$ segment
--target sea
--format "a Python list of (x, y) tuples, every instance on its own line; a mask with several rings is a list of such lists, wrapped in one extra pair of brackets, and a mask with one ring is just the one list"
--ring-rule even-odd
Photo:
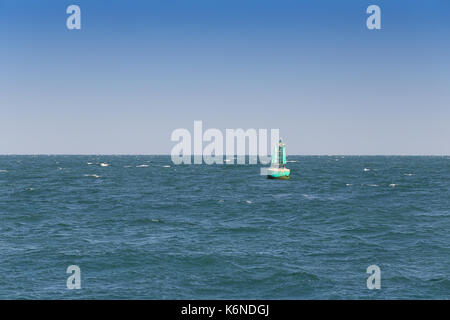
[[(81, 156), (44, 155), (28, 156), (0, 155), (0, 299), (450, 299), (450, 156), (288, 156), (287, 166), (291, 171), (291, 180), (272, 180), (260, 175), (261, 164), (174, 165), (169, 156), (109, 156), (103, 155)], [(70, 266), (78, 266), (79, 289), (69, 289), (74, 278)]]

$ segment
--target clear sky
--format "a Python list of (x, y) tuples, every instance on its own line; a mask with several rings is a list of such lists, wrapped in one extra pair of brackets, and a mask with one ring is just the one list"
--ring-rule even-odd
[[(38, 1), (0, 0), (0, 154), (168, 154), (175, 144), (169, 140), (172, 130), (179, 128), (193, 129), (193, 120), (203, 120), (204, 128), (278, 128), (287, 145), (288, 154), (450, 154), (450, 0), (406, 1), (316, 0), (312, 1), (262, 0), (120, 0), (44, 0)], [(81, 6), (82, 30), (66, 29), (66, 8), (72, 3)], [(365, 9), (373, 3), (381, 7), (381, 30), (367, 30)]]

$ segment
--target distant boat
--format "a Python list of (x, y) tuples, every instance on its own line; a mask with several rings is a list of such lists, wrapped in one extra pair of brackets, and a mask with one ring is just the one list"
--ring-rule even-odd
[(278, 145), (274, 147), (272, 155), (272, 160), (271, 167), (267, 169), (267, 177), (270, 179), (290, 179), (290, 170), (286, 168), (286, 154), (285, 145), (280, 138)]

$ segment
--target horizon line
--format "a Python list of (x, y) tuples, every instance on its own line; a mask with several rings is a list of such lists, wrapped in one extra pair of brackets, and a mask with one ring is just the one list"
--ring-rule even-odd
[[(11, 153), (7, 154), (0, 154), (0, 156), (167, 156), (171, 157), (171, 154), (150, 154), (116, 153), (107, 153), (101, 154), (81, 153), (31, 153), (27, 154), (17, 153)], [(351, 156), (375, 156), (400, 156), (411, 157), (415, 156), (418, 157), (437, 156), (441, 156), (443, 157), (450, 156), (450, 154), (290, 154), (289, 156)], [(192, 154), (191, 157), (194, 156), (196, 157), (204, 155), (196, 155)], [(223, 157), (227, 157), (224, 153)], [(245, 156), (251, 156), (246, 154)], [(254, 156), (259, 156), (257, 155), (251, 155)], [(232, 156), (237, 156), (236, 154)]]

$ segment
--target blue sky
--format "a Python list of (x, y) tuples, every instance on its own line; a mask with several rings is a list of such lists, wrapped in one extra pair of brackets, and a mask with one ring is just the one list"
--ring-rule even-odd
[[(450, 154), (450, 1), (418, 1), (298, 1), (192, 0), (126, 1), (0, 0), (0, 135), (0, 154), (61, 154), (168, 154), (175, 143), (170, 141), (170, 133), (177, 128), (193, 129), (193, 120), (203, 120), (204, 128), (279, 128), (290, 154)], [(66, 29), (66, 8), (72, 4), (80, 5), (82, 13), (82, 30)], [(366, 8), (372, 4), (381, 6), (382, 30), (366, 29)]]

